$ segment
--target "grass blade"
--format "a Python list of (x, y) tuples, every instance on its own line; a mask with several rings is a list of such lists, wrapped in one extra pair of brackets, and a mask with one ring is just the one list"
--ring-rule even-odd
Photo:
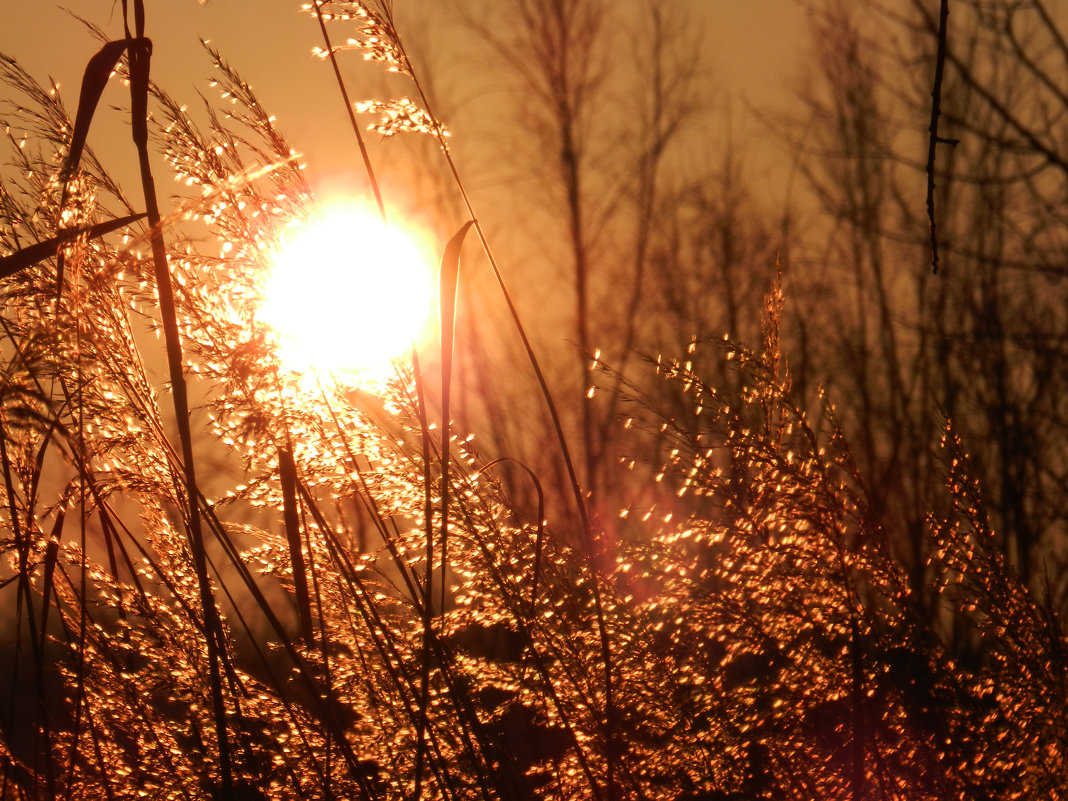
[(297, 474), (292, 452), (289, 448), (278, 448), (279, 475), (283, 496), (283, 508), (284, 526), (290, 554), (296, 600), (302, 638), (309, 649), (314, 643), (314, 638), (308, 581), (301, 545), (301, 537), (297, 506)]
[(0, 258), (0, 279), (6, 278), (30, 266), (57, 255), (63, 245), (79, 236), (84, 235), (94, 238), (116, 231), (146, 217), (143, 213), (118, 218), (94, 225), (63, 230), (54, 237), (24, 248)]
[[(110, 77), (131, 39), (109, 41), (91, 58), (84, 71), (77, 110), (68, 153), (61, 172), (62, 190), (60, 208), (64, 209), (68, 197), (70, 180), (79, 165), (87, 140), (89, 129), (100, 99)], [(61, 296), (64, 274), (64, 257), (60, 251), (57, 266), (56, 298)]]
[(90, 126), (103, 91), (111, 74), (114, 70), (127, 46), (127, 40), (108, 41), (90, 60), (84, 71), (79, 99), (70, 146), (62, 174), (63, 182), (67, 182), (76, 170), (86, 143)]
[(459, 272), (459, 260), (464, 238), (474, 221), (469, 219), (447, 243), (441, 263), (439, 281), (439, 298), (441, 326), (442, 397), (441, 460), (441, 611), (445, 609), (449, 491), (450, 428), (451, 393), (453, 348), (455, 335), (455, 312)]

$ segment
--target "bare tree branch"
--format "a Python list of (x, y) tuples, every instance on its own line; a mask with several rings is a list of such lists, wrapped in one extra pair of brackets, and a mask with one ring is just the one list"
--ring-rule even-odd
[(942, 139), (938, 134), (938, 127), (941, 110), (941, 96), (947, 45), (947, 28), (949, 9), (948, 0), (941, 0), (938, 35), (938, 44), (932, 93), (931, 119), (929, 130), (928, 155), (926, 168), (927, 182), (927, 191), (926, 204), (929, 224), (932, 272), (937, 274), (939, 261), (935, 213), (935, 170), (936, 148), (939, 143), (956, 144), (956, 140)]

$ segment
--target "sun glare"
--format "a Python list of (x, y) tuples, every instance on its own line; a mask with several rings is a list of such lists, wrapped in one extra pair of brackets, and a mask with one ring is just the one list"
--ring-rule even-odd
[(386, 227), (375, 213), (352, 207), (339, 207), (287, 232), (268, 270), (259, 317), (275, 331), (284, 368), (303, 374), (328, 373), (342, 380), (363, 381), (385, 378), (394, 362), (428, 334), (435, 295), (431, 258), (413, 235), (394, 225)]

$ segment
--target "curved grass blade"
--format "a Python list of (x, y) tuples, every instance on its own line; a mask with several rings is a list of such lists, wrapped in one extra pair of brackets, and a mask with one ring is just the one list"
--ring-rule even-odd
[(444, 613), (446, 588), (448, 508), (449, 498), (450, 421), (453, 346), (455, 335), (455, 312), (459, 272), (459, 260), (464, 238), (475, 220), (469, 220), (447, 243), (441, 263), (439, 281), (439, 297), (441, 329), (442, 394), (441, 461), (441, 609)]
[[(90, 126), (100, 99), (110, 77), (131, 39), (108, 41), (89, 61), (84, 72), (69, 150), (61, 172), (62, 190), (60, 208), (65, 207), (68, 196), (70, 180), (77, 168), (86, 144)], [(64, 273), (64, 257), (60, 251), (57, 264), (56, 298), (61, 297)]]
[(67, 158), (63, 168), (62, 177), (65, 184), (77, 168), (86, 143), (89, 129), (98, 104), (108, 80), (118, 63), (127, 46), (127, 40), (108, 41), (89, 61), (84, 71), (72, 136)]
[(545, 496), (541, 482), (536, 473), (527, 465), (521, 461), (510, 457), (499, 457), (487, 463), (482, 468), (483, 472), (503, 463), (510, 463), (522, 469), (532, 481), (538, 498), (537, 525), (534, 560), (533, 559), (528, 616), (533, 620), (536, 606), (536, 601), (544, 542), (545, 524)]

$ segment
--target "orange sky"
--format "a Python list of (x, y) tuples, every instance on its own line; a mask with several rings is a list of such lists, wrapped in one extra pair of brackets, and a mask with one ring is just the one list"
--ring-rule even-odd
[[(336, 134), (327, 130), (336, 124), (342, 136), (345, 122), (327, 66), (308, 54), (319, 41), (314, 19), (299, 10), (300, 0), (213, 0), (203, 5), (193, 0), (148, 2), (148, 33), (155, 43), (153, 77), (181, 102), (196, 103), (195, 89), (208, 93), (209, 63), (198, 51), (197, 35), (207, 38), (243, 73), (296, 147), (316, 166), (317, 155)], [(804, 20), (795, 0), (691, 0), (694, 12), (705, 27), (704, 45), (717, 85), (761, 105), (782, 102), (789, 87), (786, 77), (794, 71)], [(121, 35), (121, 6), (118, 0), (81, 0), (63, 3), (0, 0), (4, 6), (0, 28), (0, 51), (18, 58), (39, 80), (55, 76), (73, 113), (82, 69), (97, 46), (79, 22), (61, 9), (72, 6), (115, 38)], [(413, 40), (433, 42), (450, 35), (448, 27), (425, 16), (427, 9), (441, 8), (437, 0), (396, 0), (398, 14), (414, 14)], [(101, 150), (101, 138), (111, 135), (103, 128), (89, 143)], [(124, 103), (121, 91), (116, 88), (106, 101)]]

